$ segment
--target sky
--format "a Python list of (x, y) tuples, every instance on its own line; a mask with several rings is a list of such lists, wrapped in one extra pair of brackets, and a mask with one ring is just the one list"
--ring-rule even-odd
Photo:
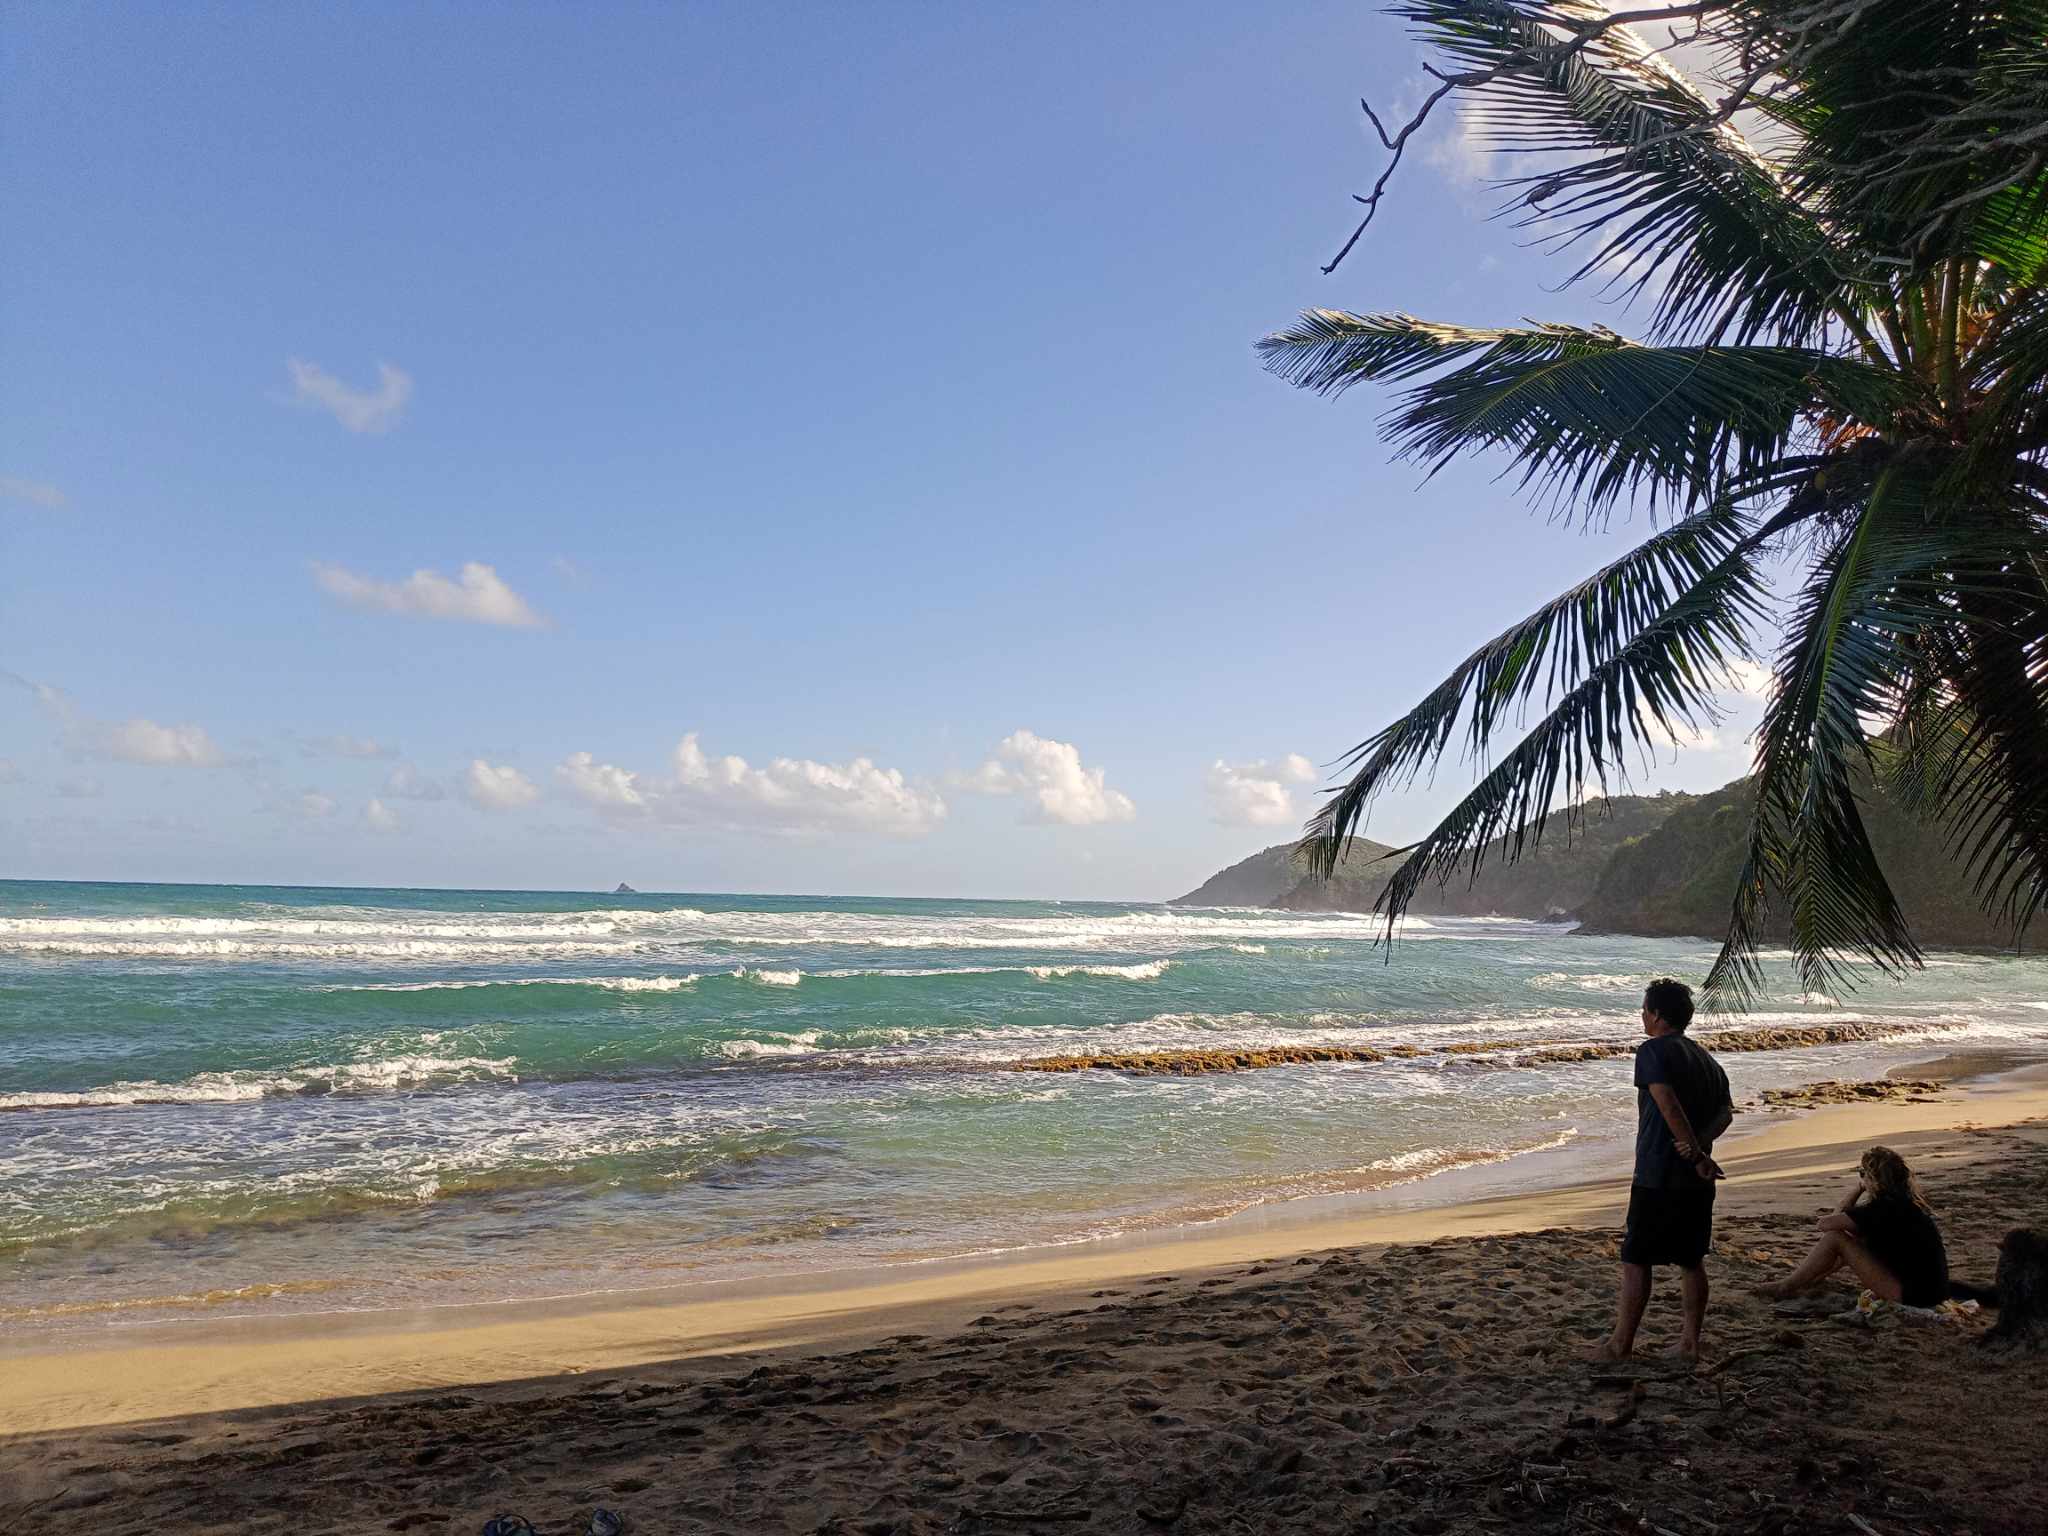
[[(1424, 479), (1375, 436), (1385, 395), (1308, 396), (1261, 371), (1254, 342), (1312, 305), (1502, 324), (1528, 317), (1638, 323), (1487, 214), (1497, 200), (1456, 124), (1429, 130), (1358, 251), (1322, 276), (1382, 158), (1357, 105), (1415, 102), (1420, 56), (1391, 19), (1361, 5), (921, 4), (134, 6), (25, 2), (0, 30), (0, 878), (1161, 899), (1299, 828), (1337, 755), (1407, 709), (1475, 646), (1649, 532), (1642, 513), (1591, 530), (1530, 507), (1485, 459)], [(1709, 789), (1744, 773), (1757, 701), (1734, 694), (1724, 724), (1639, 766), (1633, 788)], [(1471, 784), (1470, 767), (1448, 760), (1435, 780), (1374, 809), (1371, 836), (1415, 838)]]

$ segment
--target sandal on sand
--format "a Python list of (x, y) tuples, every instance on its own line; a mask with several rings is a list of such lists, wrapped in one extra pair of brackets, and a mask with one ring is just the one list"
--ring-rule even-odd
[(536, 1536), (533, 1527), (523, 1516), (502, 1515), (485, 1522), (481, 1536)]
[(621, 1516), (605, 1508), (597, 1508), (592, 1513), (588, 1526), (588, 1536), (622, 1536), (624, 1529), (624, 1522)]

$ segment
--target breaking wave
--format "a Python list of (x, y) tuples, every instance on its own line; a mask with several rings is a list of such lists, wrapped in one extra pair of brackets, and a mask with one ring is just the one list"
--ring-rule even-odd
[(457, 1058), (405, 1055), (369, 1062), (309, 1066), (271, 1071), (252, 1070), (202, 1073), (178, 1083), (120, 1082), (74, 1092), (23, 1092), (0, 1094), (0, 1111), (157, 1105), (232, 1103), (336, 1093), (386, 1092), (466, 1082), (514, 1080), (513, 1058)]

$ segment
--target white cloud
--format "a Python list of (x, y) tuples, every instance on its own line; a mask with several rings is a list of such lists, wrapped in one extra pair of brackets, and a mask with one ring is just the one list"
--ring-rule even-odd
[(795, 831), (846, 824), (903, 835), (921, 834), (946, 815), (945, 802), (936, 792), (909, 782), (900, 770), (882, 768), (863, 756), (839, 765), (780, 757), (757, 769), (738, 756), (705, 757), (695, 732), (684, 735), (673, 755), (675, 796), (706, 806), (735, 820)]
[(649, 808), (648, 797), (639, 786), (639, 775), (632, 771), (595, 761), (591, 753), (582, 751), (573, 754), (555, 769), (556, 777), (577, 797), (602, 811), (641, 813)]
[(194, 724), (165, 725), (137, 716), (124, 722), (85, 722), (77, 733), (91, 754), (129, 763), (159, 766), (213, 766), (223, 761), (223, 755), (204, 729)]
[(455, 581), (429, 569), (419, 569), (403, 581), (379, 581), (331, 564), (315, 562), (312, 567), (317, 586), (349, 605), (365, 610), (510, 627), (542, 627), (548, 622), (502, 580), (492, 566), (474, 561), (463, 565)]
[(1664, 732), (1674, 746), (1683, 751), (1718, 751), (1722, 745), (1717, 730), (1706, 726), (1690, 725), (1674, 721), (1672, 726)]
[(1768, 700), (1775, 676), (1774, 671), (1767, 665), (1747, 660), (1736, 660), (1727, 667), (1733, 681), (1730, 691), (1740, 696)]
[(86, 715), (65, 691), (9, 673), (0, 673), (0, 677), (27, 688), (46, 712), (58, 722), (60, 743), (73, 757), (92, 757), (150, 766), (217, 766), (226, 759), (203, 727), (189, 723), (167, 725), (139, 716), (120, 722), (102, 720)]
[(353, 759), (379, 759), (395, 757), (397, 749), (374, 739), (340, 734), (335, 734), (301, 740), (299, 744), (302, 755), (309, 757), (327, 755)]
[(67, 498), (61, 489), (53, 485), (10, 476), (0, 476), (0, 497), (22, 500), (49, 509), (60, 509), (66, 505)]
[(1018, 794), (1031, 798), (1026, 820), (1073, 825), (1089, 825), (1134, 819), (1136, 807), (1127, 796), (1105, 785), (1105, 770), (1085, 768), (1075, 745), (1041, 737), (1022, 728), (999, 744), (994, 755), (963, 781), (963, 787), (985, 794)]
[(493, 765), (480, 758), (472, 760), (464, 780), (464, 794), (471, 804), (482, 810), (502, 811), (529, 805), (539, 797), (540, 790), (527, 776), (511, 765)]
[(694, 732), (684, 736), (673, 751), (667, 776), (645, 774), (598, 761), (588, 752), (574, 753), (555, 769), (557, 778), (570, 792), (607, 818), (646, 817), (678, 826), (711, 826), (795, 836), (844, 829), (903, 836), (921, 835), (946, 816), (946, 803), (934, 789), (908, 779), (900, 770), (882, 768), (863, 756), (840, 765), (780, 756), (759, 767), (736, 755), (708, 757)]
[(364, 825), (372, 832), (382, 834), (396, 833), (402, 829), (402, 822), (397, 813), (385, 804), (381, 798), (372, 797), (366, 804), (363, 814)]
[(317, 365), (295, 358), (287, 361), (297, 401), (324, 409), (351, 433), (380, 434), (394, 425), (411, 397), (414, 383), (407, 373), (388, 364), (379, 363), (379, 386), (372, 392), (352, 388)]
[(54, 789), (59, 797), (80, 799), (101, 797), (104, 793), (103, 782), (89, 776), (75, 776), (58, 781)]
[(335, 798), (322, 792), (316, 790), (305, 792), (299, 795), (296, 802), (297, 813), (308, 819), (316, 820), (331, 817), (337, 807)]
[(1315, 767), (1305, 756), (1290, 753), (1277, 760), (1230, 764), (1217, 759), (1208, 770), (1206, 785), (1213, 820), (1224, 825), (1269, 826), (1293, 824), (1300, 819), (1290, 786), (1314, 781)]
[(416, 766), (409, 762), (400, 762), (392, 770), (385, 780), (381, 793), (398, 798), (426, 802), (444, 800), (446, 792), (441, 783), (420, 773)]
[(11, 785), (26, 782), (26, 776), (12, 758), (0, 758), (0, 785)]

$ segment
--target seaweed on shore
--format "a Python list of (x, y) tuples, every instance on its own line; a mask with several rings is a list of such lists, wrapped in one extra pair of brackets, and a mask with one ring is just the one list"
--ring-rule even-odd
[[(1188, 1076), (1329, 1063), (1369, 1063), (1429, 1057), (1472, 1057), (1478, 1065), (1523, 1067), (1631, 1057), (1639, 1041), (1566, 1042), (1474, 1041), (1427, 1047), (1397, 1045), (1388, 1047), (1313, 1045), (1066, 1054), (1014, 1062), (1013, 1070), (1058, 1073), (1105, 1069), (1135, 1075)], [(1700, 1037), (1715, 1052), (1748, 1053), (1869, 1042), (1928, 1026), (1846, 1021), (1821, 1024), (1722, 1030)]]

